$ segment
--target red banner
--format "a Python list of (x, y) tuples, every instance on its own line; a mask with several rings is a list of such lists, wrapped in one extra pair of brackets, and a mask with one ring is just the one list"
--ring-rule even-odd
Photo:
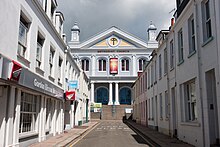
[(110, 74), (117, 74), (118, 72), (118, 58), (110, 58)]
[(12, 68), (9, 79), (17, 82), (19, 81), (20, 76), (22, 68), (22, 66), (20, 64), (13, 60), (12, 63)]
[(65, 96), (66, 94), (66, 100), (70, 100), (74, 101), (76, 97), (75, 91), (66, 91)]

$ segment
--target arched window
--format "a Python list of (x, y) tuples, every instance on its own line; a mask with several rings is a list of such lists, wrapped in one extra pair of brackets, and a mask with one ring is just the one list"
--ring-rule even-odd
[(121, 62), (121, 70), (124, 71), (129, 71), (129, 60), (127, 59), (122, 59)]
[(106, 71), (106, 60), (105, 59), (101, 59), (98, 61), (99, 67), (99, 71)]
[(146, 59), (142, 59), (144, 58), (140, 59), (139, 60), (139, 71), (143, 71), (144, 67), (145, 64), (146, 66), (146, 61), (147, 63)]
[(81, 62), (82, 68), (84, 71), (89, 71), (89, 60), (87, 59), (83, 59)]

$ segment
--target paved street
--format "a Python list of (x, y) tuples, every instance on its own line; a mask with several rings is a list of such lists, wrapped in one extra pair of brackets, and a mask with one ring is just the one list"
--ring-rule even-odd
[(144, 147), (148, 146), (146, 141), (143, 139), (132, 130), (125, 124), (121, 121), (103, 121), (89, 133), (83, 138), (74, 144), (72, 145), (75, 147), (92, 147), (90, 146), (97, 147), (123, 147), (121, 146), (130, 147), (138, 147), (136, 146)]

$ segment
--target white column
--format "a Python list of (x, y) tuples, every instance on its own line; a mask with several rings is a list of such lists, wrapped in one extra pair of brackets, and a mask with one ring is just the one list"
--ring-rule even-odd
[[(91, 71), (91, 75), (94, 76), (95, 74), (96, 69), (95, 71), (96, 67), (95, 63), (96, 65), (95, 59), (95, 55), (92, 55), (91, 58), (92, 58), (91, 62), (92, 60), (91, 65), (91, 69), (90, 67)], [(93, 67), (94, 67), (94, 68), (93, 69)]]
[(9, 108), (11, 109), (8, 109), (7, 114), (8, 115), (6, 125), (6, 139), (5, 146), (11, 146), (13, 142), (13, 137), (12, 139), (13, 133), (13, 128), (14, 112), (14, 107), (15, 91), (15, 86), (10, 86), (10, 92), (9, 97), (8, 108)]
[(13, 145), (15, 146), (19, 146), (19, 134), (18, 136), (19, 132), (19, 125), (20, 121), (19, 123), (20, 117), (20, 110), (21, 96), (21, 91), (19, 88), (17, 91), (17, 98), (16, 102), (15, 115), (14, 123), (13, 138)]
[(120, 105), (119, 100), (119, 94), (118, 87), (118, 83), (116, 81), (115, 86), (115, 105)]
[(91, 96), (90, 94), (91, 98), (90, 103), (94, 103), (94, 84), (95, 83), (91, 82), (91, 92), (90, 90)]
[(109, 100), (108, 105), (113, 105), (112, 94), (112, 83), (109, 83)]
[(44, 105), (45, 99), (45, 97), (41, 95), (41, 102), (40, 106), (39, 119), (39, 134), (38, 141), (40, 142), (44, 140), (43, 138), (45, 137), (45, 123), (43, 122), (45, 122), (44, 118), (43, 114), (44, 116), (44, 111), (45, 107), (44, 109), (45, 103)]
[(137, 65), (136, 60), (136, 56), (134, 55), (132, 55), (133, 66), (132, 70), (133, 68), (133, 76), (137, 76), (136, 63)]

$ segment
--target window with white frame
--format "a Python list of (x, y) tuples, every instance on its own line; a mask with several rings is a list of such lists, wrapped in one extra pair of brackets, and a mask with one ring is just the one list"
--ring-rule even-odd
[(62, 76), (62, 66), (63, 60), (60, 56), (59, 58), (58, 63), (58, 82), (61, 82)]
[(189, 34), (189, 54), (193, 53), (196, 49), (195, 42), (195, 30), (194, 23), (194, 19), (193, 15), (189, 18), (188, 22)]
[(151, 105), (151, 117), (153, 121), (154, 118), (154, 101), (152, 96)]
[(17, 54), (22, 57), (25, 58), (26, 58), (27, 44), (28, 31), (30, 27), (30, 23), (31, 24), (29, 20), (27, 18), (21, 10), (20, 21), (19, 26), (18, 41), (18, 47)]
[(150, 67), (148, 70), (148, 89), (150, 86)]
[(203, 41), (205, 41), (209, 39), (211, 36), (212, 38), (212, 32), (211, 23), (210, 8), (210, 0), (206, 0), (202, 2), (202, 6), (203, 18)]
[(161, 55), (159, 55), (159, 78), (163, 77), (162, 76), (162, 62)]
[(121, 62), (121, 70), (124, 71), (129, 71), (129, 60), (127, 59), (122, 59)]
[(56, 8), (56, 6), (55, 1), (52, 0), (51, 3), (51, 13), (50, 11), (51, 15), (51, 20), (53, 23), (54, 19), (54, 15)]
[(154, 81), (156, 84), (157, 78), (157, 60), (155, 60), (154, 67)]
[(174, 51), (174, 44), (172, 39), (170, 42), (170, 69), (173, 69), (174, 67), (174, 60), (175, 56)]
[(51, 77), (53, 74), (53, 69), (54, 57), (55, 51), (51, 46), (50, 48), (49, 61), (49, 73)]
[(99, 65), (99, 71), (106, 71), (106, 60), (104, 59), (99, 59), (98, 63)]
[(144, 67), (145, 66), (147, 61), (145, 60), (147, 59), (139, 59), (139, 63), (138, 61), (139, 65), (139, 71), (143, 71)]
[(163, 118), (163, 104), (162, 93), (160, 93), (159, 97), (160, 95), (160, 118)]
[(168, 112), (169, 108), (169, 104), (168, 95), (168, 91), (165, 91), (165, 115), (167, 119), (169, 116), (169, 110)]
[(150, 107), (151, 103), (151, 101), (152, 100), (148, 99), (148, 118), (150, 121), (151, 115), (151, 105)]
[(145, 71), (145, 83), (144, 81), (145, 85), (145, 91), (147, 88), (147, 78), (148, 80), (147, 75), (147, 71)]
[(23, 92), (21, 92), (21, 105), (20, 120), (19, 133), (29, 132), (33, 132), (36, 131), (36, 122), (38, 110), (37, 111), (39, 105), (37, 103), (37, 96), (35, 95)]
[(183, 54), (183, 33), (182, 28), (178, 33), (178, 50), (179, 60), (179, 64), (181, 61), (182, 63), (184, 59)]
[(165, 47), (164, 52), (164, 74), (167, 74), (168, 61), (167, 60), (167, 49)]
[(87, 59), (83, 59), (81, 62), (82, 69), (85, 71), (89, 71), (89, 60)]
[(153, 86), (154, 78), (153, 80), (154, 76), (154, 67), (155, 66), (151, 65), (151, 86)]
[(45, 38), (44, 40), (44, 37), (39, 33), (41, 32), (38, 32), (37, 41), (36, 57), (36, 67), (41, 68), (42, 60), (42, 50)]
[(185, 104), (184, 102), (185, 106), (185, 111), (186, 121), (196, 121), (198, 119), (197, 108), (197, 101), (196, 90), (195, 79), (192, 80), (188, 82), (184, 83), (184, 92)]

